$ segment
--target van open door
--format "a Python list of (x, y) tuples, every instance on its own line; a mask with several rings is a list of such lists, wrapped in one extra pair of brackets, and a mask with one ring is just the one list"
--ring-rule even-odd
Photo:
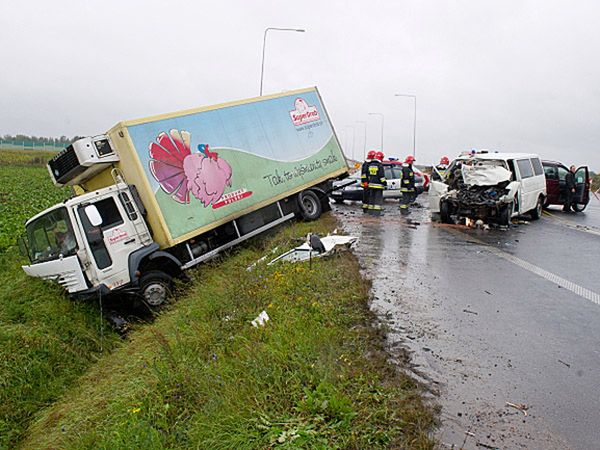
[(575, 211), (579, 212), (583, 211), (586, 207), (589, 201), (590, 186), (590, 182), (589, 171), (588, 166), (582, 166), (577, 169), (574, 175), (576, 186), (576, 190), (575, 195), (573, 201), (574, 202), (573, 207)]

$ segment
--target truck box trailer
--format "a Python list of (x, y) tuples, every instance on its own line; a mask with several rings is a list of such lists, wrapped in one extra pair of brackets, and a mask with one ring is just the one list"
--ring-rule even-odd
[(182, 275), (184, 270), (214, 256), (221, 251), (296, 216), (314, 221), (328, 205), (327, 193), (332, 181), (348, 174), (347, 164), (317, 88), (300, 90), (118, 123), (105, 134), (78, 140), (50, 160), (47, 168), (56, 186), (72, 185), (77, 195), (36, 215), (26, 223), (26, 241), (30, 264), (22, 267), (29, 275), (58, 281), (74, 297), (87, 297), (118, 292), (138, 292), (151, 306), (165, 302), (172, 278)]

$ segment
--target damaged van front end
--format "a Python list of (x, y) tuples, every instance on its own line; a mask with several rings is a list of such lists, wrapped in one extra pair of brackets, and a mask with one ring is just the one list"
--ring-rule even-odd
[(500, 225), (508, 225), (515, 210), (515, 201), (520, 183), (512, 180), (512, 173), (498, 161), (487, 161), (483, 162), (471, 161), (471, 164), (463, 164), (455, 170), (455, 176), (450, 181), (445, 192), (441, 194), (439, 204), (441, 221), (445, 223), (455, 223), (457, 219), (466, 218), (496, 223)]

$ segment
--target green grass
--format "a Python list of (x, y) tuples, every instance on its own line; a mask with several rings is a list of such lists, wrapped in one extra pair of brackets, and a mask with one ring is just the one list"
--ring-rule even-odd
[[(25, 221), (46, 208), (62, 201), (70, 196), (70, 188), (57, 188), (51, 182), (48, 172), (45, 168), (29, 166), (22, 166), (0, 165), (0, 213), (0, 253), (16, 243), (17, 237), (24, 232)], [(0, 152), (1, 157), (5, 152)]]
[[(28, 433), (22, 448), (112, 449), (117, 448), (314, 448), (433, 448), (428, 433), (433, 423), (432, 410), (422, 404), (420, 389), (408, 378), (397, 373), (386, 361), (379, 336), (370, 327), (372, 318), (367, 306), (368, 284), (360, 278), (358, 263), (350, 253), (306, 264), (260, 265), (250, 273), (245, 267), (275, 247), (288, 248), (296, 244), (291, 237), (304, 235), (309, 229), (324, 231), (335, 226), (331, 217), (314, 224), (297, 223), (282, 229), (274, 238), (256, 241), (217, 262), (201, 266), (191, 274), (195, 280), (174, 305), (153, 323), (133, 333), (129, 342), (97, 362), (62, 400), (43, 412)], [(254, 329), (249, 322), (264, 309), (272, 317), (264, 328)]]
[[(0, 165), (0, 281), (0, 449), (11, 448), (20, 440), (34, 414), (63, 395), (69, 387), (100, 355), (100, 323), (98, 319), (98, 308), (93, 305), (74, 303), (66, 298), (62, 289), (40, 280), (27, 277), (19, 265), (26, 262), (19, 257), (15, 247), (9, 248), (23, 231), (25, 220), (40, 211), (62, 200), (68, 195), (68, 191), (55, 188), (51, 183), (46, 169), (39, 167)], [(108, 329), (105, 334), (104, 349), (108, 350), (115, 346), (116, 336)], [(6, 152), (0, 152), (0, 160), (4, 161)]]
[[(422, 403), (420, 388), (388, 365), (367, 306), (368, 284), (360, 278), (357, 262), (351, 254), (306, 264), (267, 267), (263, 265), (248, 273), (246, 267), (276, 246), (287, 249), (297, 244), (292, 238), (312, 230), (323, 232), (336, 226), (331, 217), (312, 224), (297, 223), (282, 228), (276, 236), (255, 241), (214, 263), (202, 265), (191, 273), (195, 281), (180, 295), (180, 299), (151, 324), (138, 327), (121, 346), (115, 334), (106, 328), (102, 343), (97, 305), (69, 301), (59, 287), (25, 276), (13, 245), (27, 218), (69, 196), (69, 190), (53, 187), (45, 168), (29, 155), (0, 153), (0, 399), (0, 448), (236, 448), (432, 448), (428, 433), (433, 423), (433, 411)], [(255, 329), (248, 323), (265, 308), (272, 318), (265, 328)]]
[[(13, 447), (21, 438), (34, 414), (63, 395), (69, 387), (100, 355), (100, 322), (98, 318), (98, 308), (93, 305), (72, 302), (65, 297), (63, 291), (57, 286), (27, 277), (20, 267), (21, 260), (11, 250), (0, 255), (0, 345), (0, 449)], [(117, 341), (114, 333), (108, 328), (103, 342), (105, 351), (113, 348)]]

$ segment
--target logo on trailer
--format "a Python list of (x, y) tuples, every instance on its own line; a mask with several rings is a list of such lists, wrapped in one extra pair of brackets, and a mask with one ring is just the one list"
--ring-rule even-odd
[(309, 106), (305, 100), (301, 98), (297, 98), (294, 103), (295, 110), (290, 111), (290, 115), (294, 125), (299, 126), (312, 122), (320, 120), (320, 116), (316, 106)]

